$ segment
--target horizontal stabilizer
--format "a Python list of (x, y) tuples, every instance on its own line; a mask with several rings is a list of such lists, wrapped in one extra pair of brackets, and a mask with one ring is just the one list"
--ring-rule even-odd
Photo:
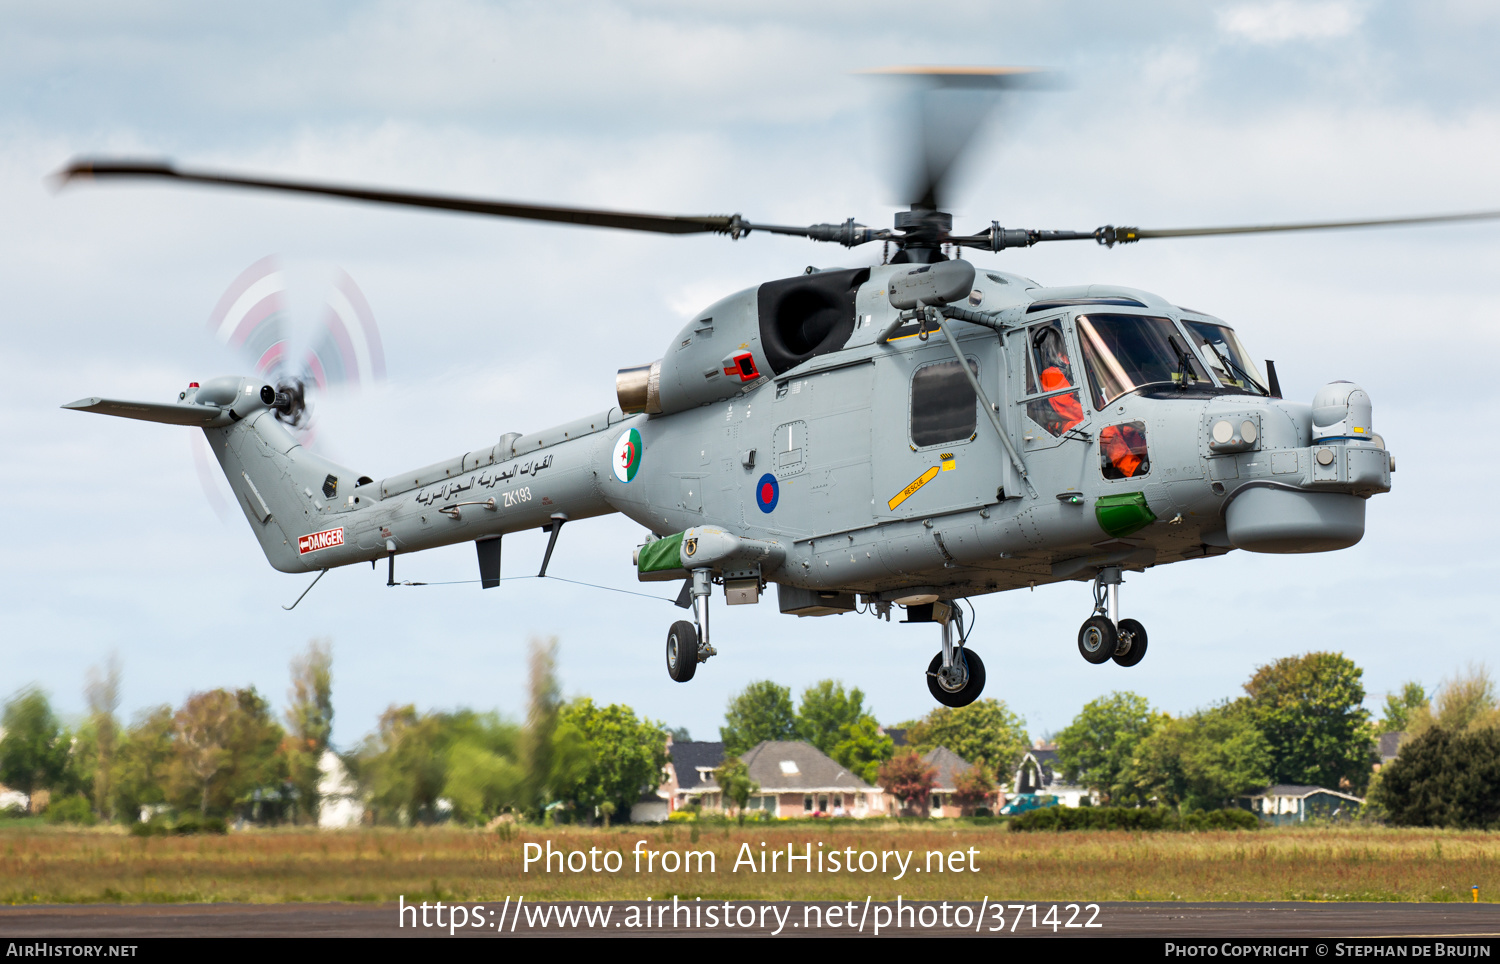
[(227, 422), (230, 416), (226, 410), (205, 405), (127, 401), (89, 397), (66, 404), (61, 408), (171, 424), (193, 426), (208, 426)]

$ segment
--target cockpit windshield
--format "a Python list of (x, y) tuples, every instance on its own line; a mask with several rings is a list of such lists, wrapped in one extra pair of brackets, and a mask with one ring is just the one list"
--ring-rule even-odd
[(1218, 379), (1224, 386), (1239, 389), (1251, 394), (1269, 395), (1266, 380), (1239, 341), (1233, 330), (1225, 326), (1203, 321), (1185, 320), (1184, 324)]
[(1166, 318), (1132, 315), (1091, 314), (1077, 316), (1076, 323), (1096, 410), (1100, 410), (1121, 395), (1149, 385), (1164, 383), (1185, 388), (1197, 385), (1213, 387), (1204, 370), (1172, 321)]

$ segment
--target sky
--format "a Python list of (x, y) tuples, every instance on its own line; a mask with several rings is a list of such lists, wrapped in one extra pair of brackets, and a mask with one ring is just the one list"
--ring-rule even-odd
[[(289, 613), (310, 578), (273, 572), (240, 515), (220, 519), (197, 474), (191, 430), (64, 412), (59, 405), (89, 395), (169, 401), (190, 381), (247, 369), (204, 331), (217, 299), (246, 266), (274, 253), (293, 276), (293, 312), (309, 318), (333, 272), (345, 269), (367, 296), (384, 338), (389, 376), (380, 386), (318, 399), (318, 442), (325, 454), (376, 479), (612, 406), (615, 369), (651, 362), (694, 312), (729, 293), (816, 266), (874, 264), (881, 253), (776, 237), (663, 237), (161, 185), (49, 187), (47, 175), (81, 153), (173, 158), (185, 164), (527, 201), (671, 213), (741, 213), (752, 222), (888, 224), (900, 200), (891, 175), (913, 148), (887, 87), (859, 72), (892, 64), (1032, 65), (1055, 69), (1062, 85), (1007, 100), (954, 181), (955, 228), (1173, 227), (1500, 209), (1494, 162), (1500, 147), (1500, 8), (1485, 2), (967, 2), (922, 11), (900, 3), (437, 2), (220, 5), (156, 2), (26, 4), (0, 1), (0, 334), (0, 526), (0, 696), (37, 684), (64, 714), (82, 713), (86, 670), (119, 657), (125, 715), (209, 688), (253, 686), (284, 707), (289, 661), (316, 637), (334, 648), (335, 743), (356, 744), (389, 704), (522, 712), (528, 641), (556, 637), (562, 688), (714, 739), (728, 698), (754, 679), (801, 689), (826, 677), (860, 688), (884, 724), (921, 716), (933, 706), (921, 674), (938, 644), (935, 630), (853, 616), (795, 619), (774, 606), (714, 608), (716, 656), (685, 686), (667, 679), (662, 644), (678, 611), (664, 601), (555, 581), (386, 588), (384, 570), (336, 569)], [(1491, 432), (1500, 236), (1495, 223), (1293, 236), (1160, 240), (1112, 249), (1076, 242), (973, 258), (1054, 285), (1100, 282), (1143, 288), (1229, 321), (1255, 356), (1276, 359), (1285, 396), (1304, 401), (1333, 378), (1361, 383), (1397, 465), (1392, 492), (1370, 501), (1365, 540), (1342, 552), (1289, 557), (1236, 553), (1127, 575), (1121, 610), (1149, 628), (1150, 655), (1134, 669), (1084, 664), (1074, 640), (1092, 604), (1084, 582), (979, 598), (971, 645), (987, 662), (989, 695), (1022, 714), (1033, 737), (1064, 728), (1087, 700), (1128, 688), (1175, 715), (1236, 696), (1257, 665), (1313, 650), (1340, 650), (1362, 667), (1371, 707), (1408, 679), (1428, 686), (1488, 657), (1500, 527), (1484, 493), (1500, 468)], [(635, 581), (630, 559), (641, 528), (616, 515), (567, 527), (550, 571), (565, 578), (660, 597), (672, 589)], [(475, 579), (474, 549), (463, 545), (400, 558), (402, 578), (438, 582)], [(533, 573), (546, 539), (537, 532), (505, 538), (505, 575)]]

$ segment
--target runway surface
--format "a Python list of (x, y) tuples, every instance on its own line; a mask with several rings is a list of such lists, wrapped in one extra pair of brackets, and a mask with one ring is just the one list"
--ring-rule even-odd
[[(1099, 903), (1097, 916), (1088, 904), (1075, 911), (1067, 904), (1017, 905), (1002, 905), (1005, 936), (1214, 939), (1467, 938), (1486, 944), (1500, 936), (1500, 904), (1330, 903), (1119, 903)], [(882, 907), (889, 913), (877, 936), (998, 936), (995, 905), (950, 903), (942, 926), (937, 903), (907, 904), (898, 925), (893, 904), (730, 901), (728, 913), (743, 923), (723, 926), (724, 901), (679, 904), (678, 927), (657, 919), (660, 912), (672, 913), (670, 901), (649, 904), (650, 924), (643, 921), (644, 902), (524, 904), (518, 917), (515, 905), (458, 905), (471, 925), (456, 928), (456, 936), (483, 937), (592, 936), (772, 936), (871, 937)], [(408, 909), (402, 927), (395, 904), (204, 904), (196, 905), (49, 905), (0, 908), (0, 940), (40, 938), (121, 939), (160, 937), (449, 937), (449, 926), (413, 926), (419, 915)], [(705, 926), (704, 908), (717, 907), (716, 926)], [(564, 909), (576, 923), (558, 923), (557, 910)], [(1059, 908), (1052, 924), (1045, 920), (1050, 907)], [(444, 903), (446, 925), (453, 908)]]

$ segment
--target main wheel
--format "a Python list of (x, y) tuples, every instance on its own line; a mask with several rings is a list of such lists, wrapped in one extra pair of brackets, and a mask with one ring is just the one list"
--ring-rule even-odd
[(950, 690), (944, 687), (938, 674), (942, 666), (942, 656), (941, 652), (934, 657), (927, 670), (927, 680), (930, 692), (939, 703), (951, 707), (962, 707), (974, 702), (981, 694), (985, 684), (986, 676), (984, 665), (981, 659), (972, 651), (965, 648), (957, 651), (956, 656), (962, 660), (967, 672), (967, 678), (963, 686), (957, 690)]
[(1121, 620), (1118, 627), (1118, 646), (1113, 658), (1118, 665), (1129, 667), (1136, 665), (1142, 660), (1147, 650), (1147, 632), (1138, 620), (1127, 618)]
[(669, 676), (675, 681), (681, 683), (692, 680), (698, 664), (698, 642), (695, 628), (691, 622), (679, 620), (673, 623), (668, 634), (666, 644), (666, 659)]
[(1102, 664), (1113, 657), (1118, 646), (1118, 636), (1115, 626), (1105, 616), (1095, 615), (1086, 620), (1079, 631), (1078, 644), (1080, 653), (1087, 662), (1094, 664)]

